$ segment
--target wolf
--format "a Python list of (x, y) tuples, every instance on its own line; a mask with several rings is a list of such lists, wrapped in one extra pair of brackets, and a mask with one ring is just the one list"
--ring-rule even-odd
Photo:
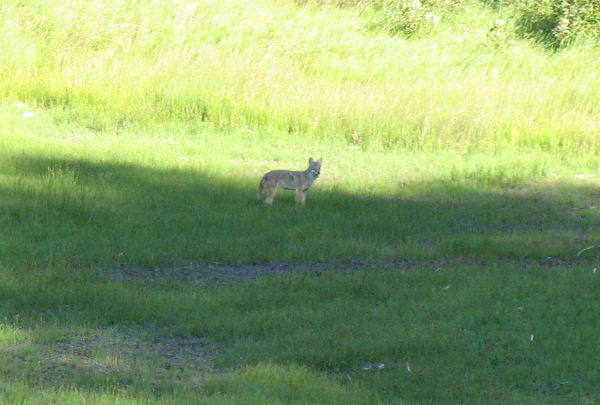
[(309, 160), (309, 167), (304, 171), (274, 170), (267, 173), (263, 176), (260, 182), (257, 198), (261, 201), (265, 186), (267, 189), (267, 196), (264, 203), (271, 205), (279, 188), (296, 190), (296, 204), (305, 205), (306, 192), (320, 175), (322, 162), (322, 158), (316, 161), (311, 157)]

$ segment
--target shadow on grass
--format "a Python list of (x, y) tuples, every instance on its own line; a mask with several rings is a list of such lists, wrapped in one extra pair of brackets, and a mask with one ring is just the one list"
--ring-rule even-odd
[[(595, 205), (600, 193), (593, 187), (572, 185), (538, 186), (525, 189), (501, 189), (470, 183), (412, 184), (389, 196), (358, 196), (339, 191), (310, 190), (305, 208), (295, 208), (292, 193), (282, 192), (270, 208), (254, 200), (258, 179), (236, 178), (190, 170), (159, 170), (131, 165), (75, 160), (52, 160), (22, 156), (3, 163), (5, 180), (0, 199), (1, 316), (7, 323), (43, 334), (45, 329), (60, 328), (57, 340), (95, 328), (156, 328), (156, 334), (197, 336), (228, 346), (223, 362), (228, 366), (240, 365), (239, 358), (254, 366), (267, 358), (280, 363), (300, 363), (322, 370), (355, 370), (364, 362), (386, 360), (386, 378), (378, 379), (352, 374), (393, 397), (406, 393), (419, 383), (416, 374), (399, 382), (396, 376), (403, 369), (407, 356), (426, 367), (431, 386), (411, 393), (414, 400), (443, 396), (447, 389), (456, 389), (456, 381), (447, 376), (442, 389), (438, 388), (440, 363), (449, 377), (463, 372), (475, 381), (467, 393), (454, 391), (455, 400), (474, 399), (490, 383), (505, 400), (504, 387), (514, 385), (531, 371), (525, 366), (517, 376), (498, 369), (494, 361), (509, 370), (524, 360), (509, 357), (522, 333), (552, 336), (569, 334), (578, 339), (595, 333), (594, 324), (576, 315), (587, 306), (595, 291), (581, 269), (576, 275), (556, 270), (543, 279), (530, 265), (526, 275), (518, 265), (486, 270), (454, 268), (451, 274), (367, 274), (347, 280), (341, 277), (269, 280), (244, 288), (199, 290), (188, 285), (162, 286), (117, 282), (105, 276), (105, 269), (179, 265), (187, 263), (368, 262), (475, 259), (489, 261), (556, 258), (570, 261), (581, 248), (596, 244), (600, 236), (599, 217)], [(81, 367), (81, 357), (67, 365), (55, 359), (49, 362), (48, 379), (33, 369), (36, 362), (25, 355), (22, 371), (5, 365), (5, 377), (34, 385), (56, 382), (92, 390), (127, 386), (144, 375), (123, 371)], [(561, 344), (549, 340), (540, 352), (519, 351), (533, 366)], [(523, 321), (514, 310), (534, 291), (542, 291), (529, 305), (534, 309)], [(561, 375), (545, 367), (539, 378), (560, 382)], [(153, 396), (151, 381), (134, 389)], [(473, 370), (455, 368), (472, 355)], [(539, 384), (531, 382), (522, 389), (526, 398)], [(496, 354), (485, 349), (488, 341), (499, 341)], [(586, 285), (585, 291), (565, 290), (564, 285)], [(546, 302), (558, 300), (563, 304), (549, 311)], [(558, 314), (564, 323), (553, 324)], [(32, 371), (32, 380), (22, 374)], [(478, 340), (483, 330), (486, 341)]]
[(307, 206), (301, 209), (294, 206), (293, 193), (281, 191), (271, 208), (255, 201), (258, 178), (234, 178), (188, 170), (160, 170), (125, 164), (102, 163), (80, 160), (53, 160), (31, 157), (19, 157), (4, 167), (11, 179), (0, 197), (1, 256), (4, 264), (31, 267), (77, 267), (160, 266), (219, 262), (228, 263), (390, 261), (409, 259), (480, 258), (542, 259), (546, 257), (573, 258), (576, 252), (600, 239), (600, 215), (595, 206), (600, 194), (596, 187), (570, 184), (526, 189), (497, 189), (472, 183), (444, 183), (412, 184), (390, 196), (358, 196), (339, 191), (321, 191), (318, 184), (308, 193)]

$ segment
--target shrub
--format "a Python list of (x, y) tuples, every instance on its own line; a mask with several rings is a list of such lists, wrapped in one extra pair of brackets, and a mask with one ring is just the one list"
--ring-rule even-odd
[[(552, 48), (563, 47), (577, 40), (600, 40), (600, 0), (474, 0), (497, 9), (504, 9), (515, 18), (517, 35), (540, 42)], [(357, 6), (364, 12), (375, 12), (374, 28), (383, 29), (389, 33), (412, 37), (426, 35), (447, 14), (467, 7), (473, 1), (444, 0), (295, 0), (297, 4), (328, 4), (340, 7)]]
[(493, 4), (507, 7), (514, 12), (517, 23), (517, 34), (523, 37), (531, 38), (553, 48), (559, 48), (578, 40), (600, 40), (600, 0), (501, 0)]

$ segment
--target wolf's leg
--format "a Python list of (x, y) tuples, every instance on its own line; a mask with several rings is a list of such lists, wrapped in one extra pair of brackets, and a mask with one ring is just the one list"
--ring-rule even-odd
[(264, 190), (265, 178), (263, 177), (260, 182), (259, 188), (258, 191), (257, 198), (259, 201), (262, 197), (263, 191)]
[(265, 198), (265, 203), (270, 205), (273, 201), (277, 192), (278, 186), (276, 185), (274, 186), (268, 186), (268, 194), (266, 200)]
[(305, 191), (300, 191), (302, 190), (298, 189), (296, 191), (296, 203), (304, 205), (305, 203), (305, 199), (306, 195)]

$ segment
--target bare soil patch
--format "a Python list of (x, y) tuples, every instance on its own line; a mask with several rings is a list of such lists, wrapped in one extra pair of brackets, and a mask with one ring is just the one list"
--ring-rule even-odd
[(595, 258), (577, 257), (570, 258), (554, 257), (549, 256), (541, 259), (495, 259), (491, 261), (483, 259), (465, 257), (446, 259), (424, 260), (402, 260), (379, 262), (310, 263), (273, 262), (258, 264), (224, 264), (220, 263), (202, 264), (192, 264), (185, 266), (161, 267), (120, 267), (109, 271), (110, 276), (117, 281), (132, 281), (151, 284), (185, 283), (195, 285), (199, 287), (224, 287), (272, 276), (299, 275), (306, 274), (320, 275), (329, 273), (346, 274), (354, 274), (366, 271), (438, 271), (448, 266), (471, 265), (488, 266), (501, 264), (514, 264), (544, 267), (588, 262), (591, 264), (595, 263)]
[(236, 265), (216, 263), (208, 264), (195, 264), (186, 266), (164, 267), (127, 267), (111, 270), (110, 274), (117, 281), (135, 281), (154, 284), (177, 282), (196, 285), (200, 287), (219, 286), (227, 286), (271, 276), (308, 273), (319, 274), (323, 272), (356, 270), (364, 265), (348, 265), (325, 263), (317, 263), (303, 264), (280, 262), (273, 262), (260, 264), (244, 264)]

